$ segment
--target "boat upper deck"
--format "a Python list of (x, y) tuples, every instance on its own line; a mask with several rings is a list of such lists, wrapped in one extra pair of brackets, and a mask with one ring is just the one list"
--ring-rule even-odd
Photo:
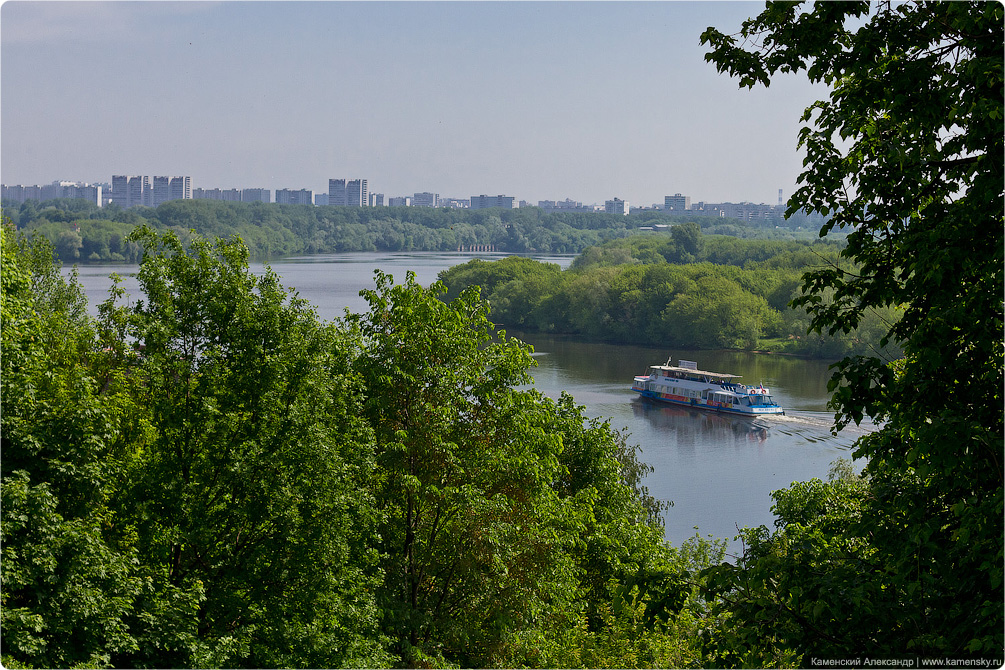
[(708, 378), (728, 380), (740, 378), (742, 375), (704, 371), (686, 367), (671, 366), (665, 365), (655, 365), (650, 367), (651, 370), (662, 374), (662, 376), (667, 376), (681, 378)]

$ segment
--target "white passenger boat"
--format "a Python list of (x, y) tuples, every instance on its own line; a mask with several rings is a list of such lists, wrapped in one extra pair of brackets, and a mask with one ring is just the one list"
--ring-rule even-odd
[(632, 389), (643, 397), (662, 402), (713, 411), (749, 416), (784, 414), (784, 410), (773, 400), (768, 389), (763, 386), (749, 386), (733, 381), (741, 376), (737, 375), (697, 370), (697, 362), (680, 360), (678, 366), (664, 365), (651, 365), (649, 375), (635, 376)]

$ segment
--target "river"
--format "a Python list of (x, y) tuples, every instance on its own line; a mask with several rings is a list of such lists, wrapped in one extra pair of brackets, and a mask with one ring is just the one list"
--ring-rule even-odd
[[(534, 346), (537, 366), (533, 371), (536, 387), (551, 398), (568, 391), (590, 416), (609, 420), (613, 428), (629, 433), (629, 443), (640, 445), (640, 458), (654, 469), (644, 482), (655, 497), (674, 502), (666, 515), (666, 536), (675, 544), (696, 533), (731, 540), (739, 527), (773, 525), (770, 493), (802, 479), (826, 478), (831, 463), (838, 458), (850, 458), (853, 441), (875, 427), (870, 424), (848, 427), (836, 436), (830, 434), (832, 413), (826, 410), (829, 362), (733, 351), (697, 351), (589, 343), (556, 336), (510, 332)], [(342, 315), (346, 308), (358, 312), (368, 308), (358, 291), (373, 287), (373, 271), (378, 267), (402, 282), (409, 270), (423, 286), (433, 282), (441, 270), (474, 258), (499, 259), (505, 254), (402, 252), (398, 253), (355, 253), (288, 258), (269, 263), (286, 284), (317, 307), (319, 316), (329, 321)], [(681, 358), (698, 362), (699, 368), (740, 375), (746, 384), (764, 383), (787, 414), (752, 420), (642, 402), (630, 389), (633, 375), (645, 372), (649, 366)], [(77, 270), (92, 309), (107, 296), (111, 271), (125, 277), (123, 285), (133, 300), (139, 293), (135, 265), (86, 265)], [(567, 267), (572, 256), (544, 256), (535, 258)], [(251, 264), (253, 272), (263, 272), (263, 264)], [(737, 543), (730, 541), (730, 550), (738, 549)]]

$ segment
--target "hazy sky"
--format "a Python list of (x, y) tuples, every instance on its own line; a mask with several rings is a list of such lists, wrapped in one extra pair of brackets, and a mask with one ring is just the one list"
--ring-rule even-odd
[(677, 191), (698, 200), (776, 202), (778, 188), (791, 195), (802, 164), (795, 142), (802, 110), (826, 91), (796, 76), (777, 81), (768, 89), (743, 90), (705, 61), (699, 35), (709, 25), (731, 33), (764, 6), (753, 2), (163, 2), (14, 2), (0, 6), (0, 180), (7, 184), (44, 184), (60, 179), (110, 183), (112, 174), (191, 175), (193, 188), (298, 188), (327, 192), (328, 178), (367, 178), (370, 191), (392, 197), (430, 190), (446, 197), (505, 194), (529, 201), (570, 198), (592, 204), (618, 196), (634, 205), (650, 205)]

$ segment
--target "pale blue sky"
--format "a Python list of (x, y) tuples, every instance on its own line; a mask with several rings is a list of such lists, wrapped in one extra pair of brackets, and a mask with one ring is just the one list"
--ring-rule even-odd
[(367, 178), (370, 190), (389, 197), (430, 190), (451, 197), (501, 193), (530, 201), (570, 198), (591, 203), (617, 197), (648, 206), (678, 191), (696, 200), (775, 202), (778, 188), (791, 195), (802, 164), (795, 142), (802, 110), (826, 92), (794, 76), (776, 82), (768, 89), (743, 90), (704, 61), (699, 36), (709, 24), (729, 33), (764, 6), (753, 2), (391, 2), (73, 2), (6, 2), (0, 9), (0, 178), (5, 184), (42, 184), (58, 179), (110, 182), (112, 174), (191, 175), (194, 187), (327, 189), (328, 178)]

